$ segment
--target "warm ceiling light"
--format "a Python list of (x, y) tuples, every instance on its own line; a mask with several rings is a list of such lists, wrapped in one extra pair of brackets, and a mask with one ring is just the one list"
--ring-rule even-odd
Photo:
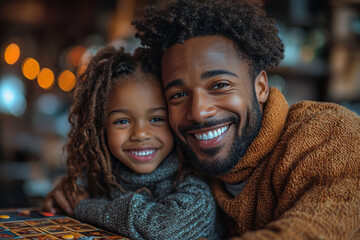
[(40, 72), (38, 76), (38, 83), (40, 87), (44, 89), (48, 89), (52, 87), (54, 83), (54, 74), (51, 70), (47, 68), (43, 68)]
[(10, 65), (14, 64), (19, 59), (20, 53), (20, 49), (18, 45), (14, 43), (11, 43), (6, 47), (4, 56), (5, 60), (5, 62), (9, 64)]
[(38, 62), (35, 59), (31, 58), (26, 58), (23, 62), (22, 67), (22, 71), (24, 76), (29, 79), (31, 80), (35, 79), (38, 75), (40, 70), (40, 66)]
[(59, 75), (58, 80), (58, 84), (61, 90), (66, 91), (66, 92), (71, 91), (74, 87), (76, 83), (76, 78), (74, 74), (71, 71), (65, 70)]

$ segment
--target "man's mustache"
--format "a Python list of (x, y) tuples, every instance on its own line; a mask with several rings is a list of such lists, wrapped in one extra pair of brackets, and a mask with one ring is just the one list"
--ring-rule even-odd
[(187, 132), (199, 130), (203, 128), (209, 128), (226, 123), (235, 123), (237, 127), (238, 126), (240, 121), (238, 116), (236, 115), (231, 115), (221, 119), (210, 119), (205, 122), (200, 123), (196, 122), (195, 122), (189, 126), (179, 126), (178, 129), (182, 136), (185, 138)]

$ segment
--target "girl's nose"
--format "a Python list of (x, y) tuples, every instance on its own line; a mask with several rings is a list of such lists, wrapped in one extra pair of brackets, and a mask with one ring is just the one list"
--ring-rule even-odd
[(147, 124), (136, 124), (133, 128), (131, 135), (130, 134), (130, 139), (133, 141), (143, 141), (151, 138), (151, 134), (148, 128), (149, 127), (145, 125)]

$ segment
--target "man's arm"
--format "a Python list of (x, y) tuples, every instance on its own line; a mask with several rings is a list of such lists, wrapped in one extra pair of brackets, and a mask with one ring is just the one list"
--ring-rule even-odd
[(360, 239), (360, 182), (359, 178), (345, 178), (325, 185), (318, 185), (313, 186), (297, 201), (293, 207), (286, 211), (277, 219), (269, 223), (262, 229), (245, 233), (240, 237), (234, 237), (230, 240), (242, 239), (243, 240), (257, 239), (261, 240), (288, 239), (296, 240), (311, 239)]

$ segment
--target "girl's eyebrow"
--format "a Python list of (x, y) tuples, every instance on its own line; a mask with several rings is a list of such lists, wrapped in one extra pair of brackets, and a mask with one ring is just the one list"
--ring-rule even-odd
[(131, 111), (124, 109), (116, 109), (111, 111), (108, 113), (108, 117), (109, 116), (116, 113), (121, 113), (130, 114)]
[(167, 108), (165, 107), (158, 107), (154, 108), (149, 109), (148, 113), (149, 112), (164, 111), (167, 111)]
[[(130, 110), (124, 109), (116, 109), (111, 111), (108, 113), (108, 117), (109, 116), (116, 113), (130, 114), (131, 112)], [(156, 108), (152, 108), (147, 111), (151, 113), (153, 112), (160, 111), (165, 111), (166, 113), (167, 109), (166, 107), (154, 107)]]

